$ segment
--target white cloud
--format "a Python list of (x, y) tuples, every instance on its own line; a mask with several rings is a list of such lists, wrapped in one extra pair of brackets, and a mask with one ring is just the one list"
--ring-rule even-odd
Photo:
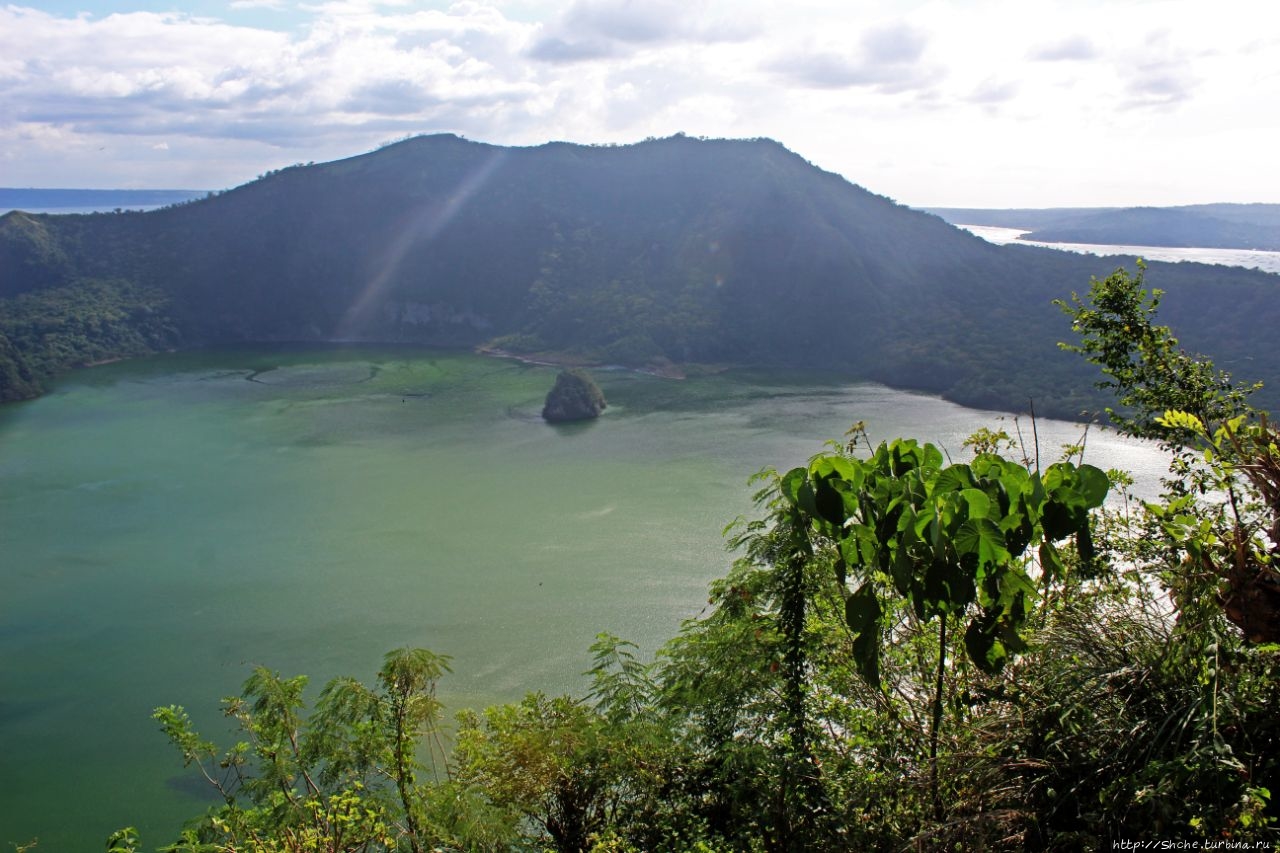
[(998, 104), (1012, 100), (1018, 93), (1020, 88), (1017, 81), (1007, 80), (993, 77), (982, 82), (968, 95), (967, 100), (981, 104)]
[(941, 73), (938, 68), (925, 63), (922, 58), (930, 36), (923, 30), (900, 22), (867, 29), (861, 33), (854, 48), (845, 47), (842, 40), (828, 38), (826, 44), (818, 45), (808, 42), (796, 45), (766, 63), (764, 67), (795, 84), (820, 88), (873, 87), (880, 92), (891, 94), (928, 87), (939, 81)]
[(531, 58), (553, 62), (573, 62), (598, 59), (628, 54), (638, 47), (684, 42), (713, 43), (723, 41), (743, 41), (755, 34), (756, 29), (749, 16), (734, 14), (729, 6), (720, 10), (712, 3), (687, 0), (576, 0), (563, 14), (543, 28), (528, 51)]
[(864, 57), (867, 62), (880, 65), (893, 65), (914, 63), (920, 59), (929, 36), (922, 30), (906, 24), (897, 24), (872, 28), (864, 33), (861, 40)]
[(1072, 35), (1037, 47), (1031, 51), (1030, 58), (1039, 61), (1084, 61), (1093, 59), (1098, 56), (1098, 51), (1093, 42), (1089, 37), (1082, 35)]
[(1195, 61), (1190, 51), (1177, 45), (1168, 31), (1162, 30), (1149, 35), (1140, 50), (1135, 52), (1127, 69), (1128, 82), (1126, 90), (1130, 97), (1130, 104), (1143, 107), (1162, 108), (1176, 105), (1190, 98), (1200, 81), (1193, 69)]
[(168, 134), (174, 131), (208, 137), (245, 137), (280, 143), (282, 119), (292, 119), (298, 126), (282, 135), (289, 138), (326, 125), (358, 123), (362, 116), (414, 116), (428, 119), (443, 103), (458, 106), (527, 97), (530, 87), (506, 59), (525, 43), (524, 27), (510, 23), (487, 7), (466, 7), (447, 13), (417, 12), (388, 21), (348, 4), (337, 17), (320, 18), (300, 37), (177, 16), (140, 13), (110, 16), (102, 20), (62, 19), (29, 10), (0, 10), (0, 30), (23, 29), (25, 46), (12, 52), (28, 57), (23, 65), (7, 69), (9, 79), (0, 89), (0, 112), (11, 121), (49, 122), (85, 132)]
[[(1208, 7), (1199, 0), (1155, 0), (1122, 4), (1092, 0), (995, 0), (872, 0), (859, 4), (804, 0), (781, 5), (757, 0), (466, 0), (438, 6), (404, 0), (338, 0), (301, 7), (291, 0), (230, 0), (236, 9), (284, 7), (303, 24), (285, 32), (172, 13), (131, 12), (66, 17), (17, 6), (0, 6), (0, 141), (6, 182), (99, 185), (124, 181), (217, 188), (280, 165), (352, 154), (408, 132), (452, 131), (496, 143), (531, 144), (553, 138), (617, 143), (681, 130), (701, 136), (773, 136), (805, 156), (875, 190), (913, 203), (996, 204), (1104, 203), (1102, 194), (1161, 191), (1179, 201), (1208, 200), (1210, 196), (1280, 201), (1280, 181), (1264, 153), (1280, 145), (1280, 132), (1262, 106), (1280, 99), (1280, 43), (1241, 2)], [(1135, 176), (1163, 157), (1129, 155), (1158, 147), (1178, 150), (1185, 162), (1164, 181)], [(1209, 145), (1234, 140), (1229, 158)], [(1129, 196), (1121, 204), (1159, 200)]]

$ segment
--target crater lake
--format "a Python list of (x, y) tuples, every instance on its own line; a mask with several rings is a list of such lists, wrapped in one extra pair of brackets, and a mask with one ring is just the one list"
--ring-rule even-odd
[[(748, 476), (764, 467), (798, 465), (861, 419), (874, 442), (904, 435), (938, 443), (959, 461), (964, 437), (983, 425), (1005, 429), (1032, 444), (1031, 422), (829, 375), (738, 370), (677, 381), (626, 371), (594, 370), (610, 406), (597, 422), (551, 427), (538, 414), (557, 369), (465, 353), (404, 348), (308, 346), (177, 353), (80, 370), (58, 381), (44, 398), (0, 408), (0, 655), (0, 840), (50, 850), (95, 849), (114, 828), (136, 824), (147, 848), (173, 841), (181, 822), (213, 803), (149, 716), (156, 705), (182, 704), (205, 736), (230, 744), (218, 699), (237, 694), (252, 665), (311, 676), (310, 698), (334, 675), (371, 679), (388, 649), (418, 645), (452, 657), (453, 672), (440, 684), (446, 712), (519, 698), (526, 691), (566, 692), (582, 689), (592, 639), (603, 630), (638, 643), (646, 657), (705, 607), (707, 584), (731, 565), (721, 531), (753, 511)], [(1149, 484), (1165, 469), (1161, 453), (1094, 427), (1088, 434), (1086, 462), (1129, 470)], [(1082, 436), (1079, 425), (1041, 420), (1038, 441), (1046, 463)]]

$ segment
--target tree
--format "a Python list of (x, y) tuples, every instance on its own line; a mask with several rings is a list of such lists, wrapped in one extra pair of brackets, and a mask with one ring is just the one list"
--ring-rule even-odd
[[(1183, 607), (1190, 610), (1197, 600), (1217, 600), (1229, 620), (1252, 642), (1280, 643), (1280, 573), (1275, 562), (1280, 551), (1280, 436), (1264, 412), (1253, 409), (1248, 399), (1261, 385), (1241, 385), (1207, 359), (1184, 351), (1169, 328), (1153, 323), (1162, 292), (1143, 289), (1145, 269), (1140, 261), (1136, 276), (1120, 268), (1104, 280), (1092, 279), (1087, 302), (1073, 293), (1070, 303), (1058, 301), (1082, 342), (1063, 346), (1099, 366), (1106, 378), (1098, 386), (1114, 390), (1123, 409), (1106, 411), (1119, 428), (1130, 435), (1157, 440), (1177, 454), (1162, 506), (1152, 508), (1154, 518), (1171, 544), (1185, 554), (1183, 570), (1174, 581), (1174, 593)], [(1225, 494), (1226, 501), (1200, 500), (1205, 493)]]
[(223, 700), (225, 715), (235, 720), (245, 739), (224, 752), (199, 737), (181, 706), (159, 707), (153, 715), (189, 765), (195, 766), (224, 801), (184, 834), (174, 850), (228, 850), (353, 853), (396, 850), (401, 843), (418, 853), (430, 842), (431, 834), (422, 819), (426, 794), (416, 779), (420, 740), (436, 736), (440, 707), (433, 693), (437, 680), (448, 671), (447, 659), (422, 649), (398, 649), (387, 654), (375, 690), (346, 677), (327, 684), (313, 713), (305, 716), (303, 697), (307, 677), (285, 678), (261, 666), (245, 682), (242, 696)]
[(1085, 572), (1092, 566), (1089, 511), (1102, 505), (1110, 485), (1105, 474), (1092, 466), (1058, 462), (1041, 474), (991, 453), (979, 454), (972, 463), (942, 467), (943, 455), (934, 446), (901, 439), (881, 444), (868, 460), (855, 458), (848, 448), (817, 456), (807, 467), (790, 470), (779, 483), (787, 525), (808, 543), (802, 549), (812, 552), (814, 539), (834, 549), (836, 579), (845, 600), (845, 619), (854, 636), (852, 653), (864, 680), (878, 686), (889, 600), (899, 595), (922, 624), (938, 620), (937, 660), (929, 741), (930, 784), (936, 821), (943, 813), (938, 776), (938, 747), (943, 718), (944, 689), (953, 628), (963, 628), (967, 657), (984, 672), (997, 673), (1009, 657), (1028, 648), (1024, 635), (1038, 594), (1048, 598), (1067, 570), (1055, 543), (1074, 536)]
[(521, 703), (489, 707), (482, 715), (467, 713), (461, 714), (457, 753), (459, 782), (477, 790), (499, 808), (511, 810), (543, 831), (560, 853), (586, 853), (616, 815), (621, 767), (612, 761), (613, 742), (604, 721), (584, 703), (568, 697), (549, 698), (539, 692), (527, 695)]
[(1106, 543), (1114, 561), (1133, 579), (1127, 593), (1057, 621), (1053, 654), (1042, 655), (1028, 674), (1036, 689), (1027, 699), (1025, 754), (1045, 756), (1046, 791), (1070, 790), (1072, 795), (1045, 812), (1044, 826), (1118, 839), (1140, 826), (1210, 837), (1274, 840), (1277, 816), (1270, 795), (1280, 781), (1280, 730), (1274, 712), (1280, 633), (1280, 579), (1275, 566), (1280, 517), (1280, 436), (1248, 398), (1259, 386), (1237, 383), (1208, 359), (1185, 351), (1169, 328), (1154, 323), (1162, 292), (1144, 289), (1144, 266), (1134, 276), (1121, 268), (1103, 280), (1092, 279), (1088, 297), (1058, 302), (1081, 341), (1063, 346), (1086, 357), (1104, 372), (1100, 386), (1115, 391), (1121, 408), (1107, 412), (1122, 432), (1160, 442), (1173, 456), (1161, 499), (1144, 502), (1134, 518), (1115, 516)]

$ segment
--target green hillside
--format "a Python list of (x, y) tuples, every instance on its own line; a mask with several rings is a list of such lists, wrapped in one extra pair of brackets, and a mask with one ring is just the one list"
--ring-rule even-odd
[[(20, 399), (57, 369), (139, 349), (246, 341), (378, 340), (462, 346), (489, 344), (517, 352), (556, 352), (582, 361), (647, 366), (700, 362), (824, 367), (981, 405), (1020, 409), (1033, 395), (1040, 410), (1073, 415), (1093, 400), (1088, 370), (1055, 348), (1067, 326), (1049, 303), (1131, 259), (1097, 259), (1030, 248), (993, 246), (930, 215), (898, 205), (823, 171), (770, 140), (709, 141), (680, 137), (607, 148), (555, 143), (529, 148), (506, 148), (430, 135), (338, 162), (288, 168), (235, 189), (187, 204), (143, 213), (49, 216), (12, 213), (0, 219), (0, 330), (16, 352), (0, 371), (0, 399)], [(1150, 280), (1169, 292), (1164, 311), (1190, 344), (1265, 380), (1280, 368), (1280, 352), (1263, 331), (1274, 327), (1276, 277), (1222, 267), (1152, 265)], [(63, 328), (70, 322), (67, 294), (88, 285), (115, 321), (77, 326), (83, 349), (48, 354), (48, 338), (32, 315)], [(111, 322), (128, 324), (137, 334), (124, 336)]]

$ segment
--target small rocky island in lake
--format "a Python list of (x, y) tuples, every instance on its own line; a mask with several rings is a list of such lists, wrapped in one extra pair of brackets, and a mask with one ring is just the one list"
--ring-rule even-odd
[(606, 401), (599, 387), (585, 371), (578, 369), (566, 369), (558, 375), (554, 386), (547, 396), (541, 416), (548, 422), (555, 423), (585, 420), (596, 418), (606, 407)]

